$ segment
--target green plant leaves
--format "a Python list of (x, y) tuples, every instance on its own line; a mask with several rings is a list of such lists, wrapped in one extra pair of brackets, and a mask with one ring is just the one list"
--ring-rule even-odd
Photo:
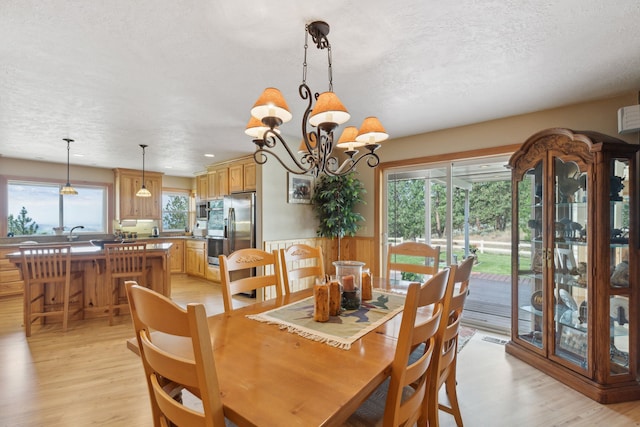
[(342, 176), (331, 176), (323, 175), (317, 180), (312, 200), (316, 216), (319, 220), (317, 235), (323, 237), (335, 237), (354, 236), (365, 219), (360, 213), (354, 211), (357, 204), (365, 202), (363, 197), (366, 192), (361, 181), (355, 175), (355, 171)]

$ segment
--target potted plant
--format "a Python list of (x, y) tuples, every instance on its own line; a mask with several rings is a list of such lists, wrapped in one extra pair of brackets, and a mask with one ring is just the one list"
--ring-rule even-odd
[(317, 235), (323, 237), (338, 238), (338, 260), (341, 260), (340, 249), (342, 236), (354, 236), (361, 226), (359, 222), (364, 221), (364, 217), (354, 210), (357, 205), (364, 202), (363, 196), (366, 192), (362, 183), (353, 172), (340, 176), (322, 175), (316, 182), (315, 189), (312, 199), (314, 210), (319, 221)]

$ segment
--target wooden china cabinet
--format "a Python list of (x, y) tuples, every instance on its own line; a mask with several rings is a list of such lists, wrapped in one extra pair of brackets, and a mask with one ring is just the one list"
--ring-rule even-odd
[(512, 215), (512, 333), (505, 350), (598, 402), (609, 403), (640, 399), (640, 383), (638, 379), (639, 338), (639, 289), (638, 247), (639, 243), (637, 153), (640, 147), (600, 133), (556, 128), (542, 131), (530, 137), (511, 158), (513, 204)]

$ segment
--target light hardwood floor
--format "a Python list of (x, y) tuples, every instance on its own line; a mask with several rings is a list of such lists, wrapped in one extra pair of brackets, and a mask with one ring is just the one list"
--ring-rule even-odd
[[(130, 317), (126, 315), (118, 317), (114, 326), (109, 327), (107, 318), (85, 321), (71, 321), (67, 333), (62, 333), (59, 324), (46, 325), (43, 329), (36, 325), (32, 337), (25, 338), (22, 323), (22, 300), (18, 298), (0, 299), (0, 426), (151, 426), (147, 391), (139, 358), (126, 349), (125, 340), (133, 335)], [(503, 345), (486, 341), (484, 337), (498, 337), (479, 330), (459, 354), (458, 369), (458, 392), (465, 426), (625, 426), (640, 425), (640, 402), (605, 405), (598, 404), (505, 353)], [(219, 285), (181, 275), (173, 275), (173, 298), (179, 303), (204, 302), (210, 314), (222, 312), (223, 307)], [(441, 426), (448, 427), (456, 425), (450, 416), (441, 413)]]

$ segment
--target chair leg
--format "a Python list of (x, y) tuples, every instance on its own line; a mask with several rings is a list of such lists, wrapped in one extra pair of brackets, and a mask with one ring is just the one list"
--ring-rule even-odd
[(109, 315), (109, 325), (111, 326), (113, 325), (114, 305), (114, 289), (117, 290), (117, 279), (114, 279), (110, 278), (109, 281), (110, 284), (109, 289), (109, 309), (108, 307)]
[(457, 427), (463, 427), (463, 423), (459, 406), (457, 395), (456, 384), (457, 383), (455, 375), (450, 374), (445, 383), (446, 392), (449, 400), (451, 412), (455, 419)]
[(68, 324), (69, 310), (70, 288), (70, 282), (68, 278), (64, 283), (63, 296), (63, 324), (62, 328), (63, 332), (67, 331)]
[(25, 280), (24, 295), (24, 319), (25, 333), (26, 337), (31, 337), (31, 285)]

